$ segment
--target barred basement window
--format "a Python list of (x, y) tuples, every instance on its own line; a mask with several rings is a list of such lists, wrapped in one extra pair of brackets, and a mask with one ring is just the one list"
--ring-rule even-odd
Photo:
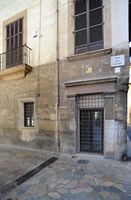
[(101, 49), (103, 48), (103, 4), (102, 0), (75, 0), (75, 53), (81, 53), (94, 50)]
[(24, 103), (24, 126), (27, 127), (34, 127), (34, 102), (28, 102)]

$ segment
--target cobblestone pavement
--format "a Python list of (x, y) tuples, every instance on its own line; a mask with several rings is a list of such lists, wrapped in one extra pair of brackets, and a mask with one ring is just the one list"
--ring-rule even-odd
[[(105, 159), (99, 156), (84, 156), (80, 155), (74, 156), (60, 155), (57, 161), (51, 165), (41, 171), (18, 187), (1, 199), (6, 200), (67, 200), (131, 200), (131, 162), (122, 162), (114, 160)], [(35, 153), (36, 161), (38, 155)], [(29, 165), (24, 162), (23, 165)], [(26, 161), (28, 164), (28, 159)]]
[(2, 145), (0, 145), (0, 187), (1, 189), (2, 185), (9, 183), (12, 180), (14, 180), (19, 177), (23, 175), (34, 168), (39, 165), (46, 160), (51, 157), (52, 153), (48, 152), (42, 152), (38, 153), (37, 151), (29, 151), (18, 148), (8, 148)]

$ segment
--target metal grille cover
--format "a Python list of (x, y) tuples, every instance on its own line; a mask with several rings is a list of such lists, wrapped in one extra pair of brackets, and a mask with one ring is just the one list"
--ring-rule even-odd
[(78, 108), (103, 108), (104, 106), (104, 96), (101, 94), (95, 94), (91, 95), (86, 95), (78, 96), (77, 99), (77, 104)]

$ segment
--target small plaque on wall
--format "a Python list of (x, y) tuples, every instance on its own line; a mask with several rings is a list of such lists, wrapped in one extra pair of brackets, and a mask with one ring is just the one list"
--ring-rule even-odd
[(125, 64), (125, 55), (118, 55), (116, 56), (111, 56), (111, 67), (118, 67), (126, 65)]
[(92, 68), (90, 67), (85, 69), (85, 73), (88, 74), (92, 73)]

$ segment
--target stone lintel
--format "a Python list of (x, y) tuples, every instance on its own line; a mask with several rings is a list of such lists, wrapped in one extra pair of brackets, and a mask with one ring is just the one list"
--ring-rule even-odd
[(76, 86), (81, 85), (93, 84), (102, 83), (113, 82), (117, 82), (117, 78), (119, 77), (114, 76), (116, 77), (105, 77), (94, 79), (79, 80), (77, 80), (66, 82), (64, 83), (66, 87)]
[(65, 85), (67, 89), (67, 97), (73, 97), (71, 98), (75, 97), (75, 95), (79, 94), (83, 94), (100, 93), (115, 93), (116, 91), (116, 87), (117, 77), (107, 77), (103, 78), (95, 79), (81, 80), (77, 81), (79, 80), (68, 82), (66, 82)]

